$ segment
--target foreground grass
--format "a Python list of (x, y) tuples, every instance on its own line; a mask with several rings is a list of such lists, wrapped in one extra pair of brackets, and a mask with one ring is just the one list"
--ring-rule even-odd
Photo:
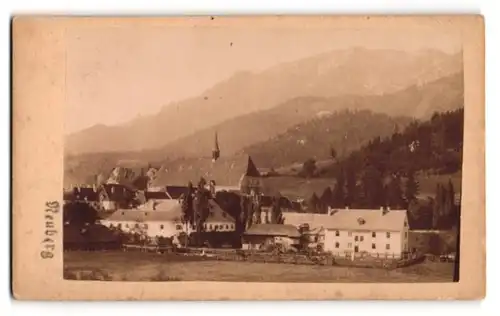
[(288, 264), (275, 264), (240, 262), (217, 261), (173, 255), (131, 252), (66, 252), (64, 256), (65, 277), (72, 279), (94, 279), (120, 281), (230, 281), (263, 282), (452, 282), (453, 264), (447, 263), (423, 263), (418, 265), (390, 271), (375, 269), (322, 266), (307, 266)]

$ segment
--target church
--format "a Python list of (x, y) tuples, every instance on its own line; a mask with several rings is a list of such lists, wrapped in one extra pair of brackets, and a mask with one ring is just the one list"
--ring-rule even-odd
[(171, 162), (157, 171), (156, 177), (152, 183), (150, 190), (165, 190), (167, 186), (186, 186), (191, 181), (195, 186), (202, 177), (208, 182), (214, 182), (216, 191), (224, 190), (240, 192), (244, 194), (249, 194), (253, 191), (257, 193), (263, 191), (263, 179), (259, 171), (251, 157), (245, 154), (239, 154), (229, 157), (222, 156), (218, 142), (217, 134), (215, 134), (214, 146), (210, 157), (200, 157), (180, 159)]

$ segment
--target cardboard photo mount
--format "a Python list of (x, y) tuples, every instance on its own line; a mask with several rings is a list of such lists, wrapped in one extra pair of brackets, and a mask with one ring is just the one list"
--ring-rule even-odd
[[(223, 17), (74, 17), (18, 16), (12, 20), (13, 66), (12, 70), (13, 94), (13, 174), (12, 245), (13, 293), (15, 298), (22, 300), (309, 300), (396, 299), (414, 300), (431, 299), (482, 299), (485, 295), (485, 144), (484, 117), (485, 95), (485, 41), (483, 16), (477, 15), (433, 16), (287, 16)], [(74, 27), (152, 27), (167, 25), (182, 27), (281, 27), (301, 27), (343, 29), (381, 28), (385, 29), (432, 28), (438, 31), (448, 29), (458, 30), (461, 34), (463, 45), (465, 113), (460, 260), (460, 281), (455, 283), (277, 283), (221, 282), (127, 282), (71, 281), (63, 279), (62, 220), (62, 209), (64, 122), (67, 56), (67, 29)]]

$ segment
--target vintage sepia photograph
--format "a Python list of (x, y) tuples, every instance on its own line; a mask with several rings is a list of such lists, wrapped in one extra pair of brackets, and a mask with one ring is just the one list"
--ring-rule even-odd
[(69, 280), (174, 282), (193, 281), (371, 283), (458, 282), (460, 265), (460, 230), (464, 127), (464, 76), (463, 45), (460, 30), (437, 31), (430, 28), (350, 28), (330, 29), (295, 27), (190, 27), (163, 25), (116, 27), (81, 24), (66, 31), (64, 131), (63, 230), (63, 278)]
[(481, 16), (410, 16), (98, 17), (19, 17), (13, 21), (13, 132), (12, 293), (17, 299), (78, 300), (226, 300), (477, 299), (485, 296), (485, 269), (484, 22)]

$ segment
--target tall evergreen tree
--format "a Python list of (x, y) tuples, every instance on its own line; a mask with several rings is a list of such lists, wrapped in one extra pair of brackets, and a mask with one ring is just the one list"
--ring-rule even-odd
[(373, 166), (368, 166), (362, 179), (362, 185), (364, 198), (363, 205), (369, 208), (379, 208), (385, 204), (384, 197), (384, 190), (383, 185), (382, 174)]
[(332, 207), (333, 203), (333, 193), (330, 187), (326, 187), (322, 194), (320, 198), (323, 208), (321, 213), (326, 213), (326, 209), (327, 211), (328, 207)]
[(257, 199), (254, 204), (255, 224), (262, 224), (262, 207), (260, 202), (261, 201)]
[(442, 188), (441, 184), (438, 183), (436, 186), (436, 191), (435, 198), (433, 202), (433, 211), (432, 222), (432, 226), (434, 229), (438, 229), (441, 221), (443, 204), (442, 206)]
[(273, 198), (272, 208), (271, 215), (271, 223), (274, 224), (282, 224), (284, 223), (284, 219), (280, 203), (280, 199), (275, 197), (276, 198)]
[(240, 207), (241, 211), (240, 215), (241, 231), (245, 231), (244, 230), (249, 228), (249, 216), (248, 201), (248, 197), (244, 195), (243, 194), (240, 198)]
[(443, 185), (443, 190), (444, 188), (443, 195), (443, 223), (444, 227), (448, 229), (452, 227), (453, 226), (454, 208), (455, 208), (454, 201), (454, 194), (455, 196), (453, 185), (450, 179), (446, 190)]
[(206, 181), (202, 178), (201, 178), (198, 185), (195, 195), (194, 201), (194, 209), (196, 228), (196, 232), (197, 244), (200, 245), (202, 241), (201, 240), (201, 233), (203, 232), (204, 224), (209, 214), (209, 191), (205, 189)]
[(415, 200), (419, 192), (419, 184), (415, 177), (415, 174), (413, 170), (408, 171), (408, 177), (406, 183), (405, 197), (407, 202), (408, 203), (409, 203), (414, 200)]
[(356, 178), (356, 175), (352, 167), (351, 168), (350, 166), (346, 168), (346, 195), (345, 202), (346, 206), (353, 207), (357, 201), (358, 197)]
[(308, 213), (316, 213), (319, 207), (320, 201), (316, 193), (313, 193), (308, 202)]
[(337, 174), (336, 180), (336, 184), (333, 191), (332, 204), (333, 208), (334, 207), (342, 208), (346, 206), (345, 199), (345, 182), (344, 171), (343, 167), (340, 167), (340, 169)]
[(181, 202), (182, 216), (183, 214), (182, 219), (183, 223), (188, 224), (194, 225), (194, 220), (195, 220), (194, 216), (193, 199), (194, 190), (193, 186), (191, 182), (189, 182), (187, 188), (186, 192), (183, 195)]
[(388, 206), (394, 209), (398, 209), (403, 207), (407, 207), (403, 197), (402, 187), (402, 183), (401, 179), (399, 175), (395, 175), (391, 180), (387, 188), (387, 206)]
[(450, 226), (455, 226), (458, 221), (457, 211), (457, 207), (455, 203), (455, 192), (453, 184), (451, 180), (452, 179), (449, 179), (448, 186), (448, 194), (451, 206), (450, 207)]

